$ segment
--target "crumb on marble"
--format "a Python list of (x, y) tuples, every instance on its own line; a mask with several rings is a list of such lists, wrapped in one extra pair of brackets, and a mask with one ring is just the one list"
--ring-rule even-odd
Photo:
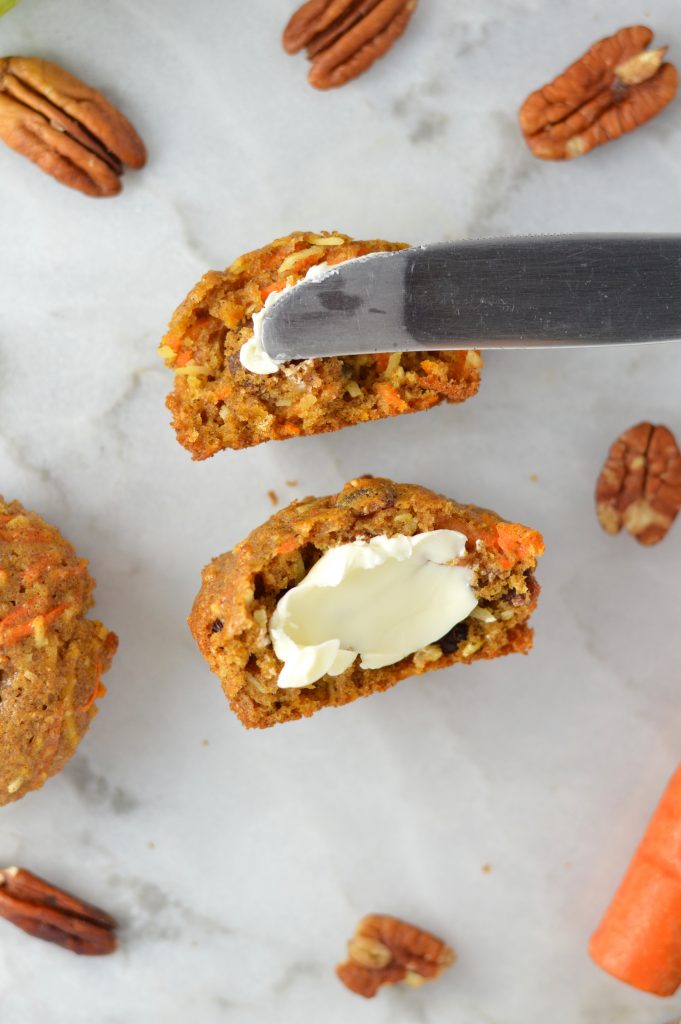
[(268, 497), (272, 505), (275, 506), (278, 504), (279, 500), (277, 493), (273, 489), (269, 489), (267, 492)]

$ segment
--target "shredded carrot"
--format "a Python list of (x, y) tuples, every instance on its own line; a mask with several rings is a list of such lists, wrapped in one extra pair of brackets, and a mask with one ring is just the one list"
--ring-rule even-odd
[(206, 395), (207, 400), (217, 404), (227, 399), (233, 393), (233, 386), (230, 381)]
[(60, 567), (57, 568), (50, 573), (51, 579), (64, 579), (85, 574), (87, 567), (87, 562), (85, 560), (79, 564), (74, 566)]
[(419, 378), (419, 386), (426, 387), (448, 400), (456, 399), (461, 391), (461, 385), (459, 381), (446, 377), (430, 375)]
[(286, 279), (285, 278), (274, 282), (260, 290), (261, 299), (262, 299), (264, 303), (270, 294), (283, 290), (286, 286)]
[(284, 257), (283, 247), (280, 247), (266, 254), (262, 255), (259, 259), (259, 266), (260, 270), (272, 269), (274, 267), (279, 265)]
[(0, 636), (7, 627), (11, 625), (18, 619), (24, 618), (27, 616), (32, 616), (37, 609), (39, 601), (37, 597), (32, 597), (24, 603), (17, 606), (0, 621)]
[(28, 566), (22, 574), (22, 581), (26, 584), (31, 584), (43, 576), (48, 576), (52, 579), (63, 579), (83, 574), (87, 568), (87, 564), (84, 560), (73, 566), (66, 566), (54, 565), (60, 556), (58, 552), (54, 552), (52, 555), (48, 555)]
[(319, 253), (315, 253), (315, 254), (302, 258), (286, 268), (285, 275), (295, 274), (301, 274), (320, 261), (320, 257)]
[(38, 544), (41, 543), (54, 543), (55, 539), (55, 533), (46, 531), (36, 530), (14, 530), (10, 528), (6, 530), (0, 530), (0, 540), (10, 541), (17, 540)]
[(543, 538), (539, 532), (514, 523), (501, 522), (496, 524), (494, 531), (495, 535), (491, 545), (501, 552), (503, 557), (500, 563), (503, 568), (510, 568), (515, 562), (543, 554), (544, 546)]
[(183, 340), (188, 338), (192, 341), (198, 341), (203, 331), (210, 323), (213, 319), (210, 314), (201, 314), (195, 316), (194, 322), (184, 331)]
[(104, 641), (104, 649), (108, 657), (111, 658), (116, 653), (119, 642), (117, 635), (115, 633), (108, 631)]
[(68, 603), (63, 603), (56, 606), (48, 612), (43, 614), (42, 616), (44, 624), (47, 625), (62, 615), (69, 607)]
[(87, 701), (81, 707), (77, 709), (77, 713), (85, 713), (92, 707), (95, 701), (105, 696), (107, 691), (105, 686), (101, 683), (101, 676), (103, 669), (101, 662), (97, 662), (97, 675), (94, 687)]
[(297, 539), (293, 537), (289, 537), (278, 546), (275, 551), (275, 554), (286, 554), (290, 553), (296, 549), (298, 545)]
[(296, 424), (288, 422), (282, 424), (280, 429), (282, 434), (289, 436), (295, 436), (300, 435), (302, 431), (300, 426)]
[[(16, 626), (9, 631), (0, 633), (0, 644), (3, 646), (10, 646), (32, 634), (36, 620), (35, 618), (27, 622)], [(37, 619), (42, 617), (38, 616)]]
[(45, 574), (59, 557), (59, 553), (55, 551), (51, 554), (47, 555), (28, 566), (24, 571), (22, 575), (22, 581), (26, 584), (30, 584), (36, 581), (41, 575)]
[(409, 407), (407, 403), (401, 398), (395, 388), (387, 382), (379, 382), (374, 385), (375, 391), (387, 405), (397, 413), (406, 411)]
[(178, 354), (178, 355), (174, 365), (177, 367), (183, 367), (191, 363), (193, 357), (193, 353), (187, 350), (184, 350)]
[(374, 358), (379, 372), (383, 374), (387, 368), (390, 356), (386, 353), (378, 353)]
[(638, 989), (660, 996), (671, 996), (681, 985), (681, 766), (672, 777), (648, 825), (644, 837), (612, 902), (590, 942), (590, 955), (597, 965), (620, 980)]
[(368, 255), (370, 251), (368, 248), (349, 242), (345, 244), (351, 248), (351, 256), (345, 252), (341, 256), (338, 250), (334, 249), (329, 254), (326, 261), (329, 266), (335, 265), (339, 263), (345, 262), (349, 259), (357, 258), (361, 256)]
[(163, 339), (163, 344), (167, 346), (177, 352), (179, 349), (182, 341), (181, 337), (170, 334), (167, 334)]
[(22, 622), (8, 629), (8, 620), (13, 620), (23, 614), (32, 614), (28, 611), (29, 605), (36, 604), (28, 601), (27, 604), (17, 608), (0, 622), (0, 644), (9, 646), (32, 634), (38, 621), (41, 620), (43, 628), (62, 615), (69, 605), (63, 604), (57, 606), (46, 613), (32, 617), (29, 621)]

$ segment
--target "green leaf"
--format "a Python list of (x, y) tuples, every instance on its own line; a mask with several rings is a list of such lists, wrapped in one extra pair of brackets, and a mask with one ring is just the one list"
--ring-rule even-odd
[(0, 0), (0, 17), (6, 13), (17, 4), (20, 0)]

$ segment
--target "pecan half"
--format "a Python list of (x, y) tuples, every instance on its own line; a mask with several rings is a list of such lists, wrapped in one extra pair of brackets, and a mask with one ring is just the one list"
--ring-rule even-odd
[(9, 146), (30, 159), (60, 182), (89, 195), (99, 197), (112, 196), (120, 191), (123, 165), (139, 169), (146, 161), (145, 147), (130, 122), (100, 93), (50, 62), (30, 57), (0, 58), (0, 138)]
[(417, 0), (309, 0), (291, 18), (283, 34), (284, 50), (293, 55), (305, 47), (312, 64), (308, 77), (310, 84), (319, 89), (338, 87), (359, 76), (388, 51), (405, 30), (417, 5)]
[(116, 921), (105, 912), (54, 886), (23, 868), (10, 867), (0, 870), (0, 916), (31, 935), (54, 943), (81, 955), (106, 955), (114, 952), (117, 947), (117, 941), (114, 933)]
[(542, 159), (553, 160), (572, 159), (635, 129), (655, 116), (674, 98), (678, 85), (678, 73), (672, 64), (662, 62), (667, 48), (647, 51), (654, 34), (645, 25), (625, 28), (593, 45), (583, 56), (552, 82), (531, 94), (524, 102), (519, 113), (520, 125), (528, 145), (534, 155)]
[(640, 544), (649, 545), (657, 543), (664, 538), (681, 508), (681, 455), (673, 434), (665, 427), (643, 422), (624, 432), (612, 445), (597, 484), (596, 493), (597, 515), (603, 529), (612, 534), (618, 533), (624, 526)]
[(455, 952), (440, 939), (428, 932), (391, 916), (374, 914), (364, 918), (358, 925), (353, 938), (348, 944), (348, 959), (336, 968), (337, 975), (348, 989), (369, 999), (385, 984), (395, 984), (401, 982), (416, 987), (438, 976), (455, 961)]

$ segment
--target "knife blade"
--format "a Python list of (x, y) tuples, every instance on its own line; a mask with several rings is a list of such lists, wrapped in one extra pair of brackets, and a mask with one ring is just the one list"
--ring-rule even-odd
[(556, 348), (681, 340), (681, 235), (617, 235), (535, 236), (472, 240), (420, 246), (390, 253), (375, 253), (340, 264), (319, 277), (283, 291), (279, 300), (266, 310), (262, 322), (262, 344), (268, 355), (278, 363), (299, 359), (385, 352), (477, 348)]

